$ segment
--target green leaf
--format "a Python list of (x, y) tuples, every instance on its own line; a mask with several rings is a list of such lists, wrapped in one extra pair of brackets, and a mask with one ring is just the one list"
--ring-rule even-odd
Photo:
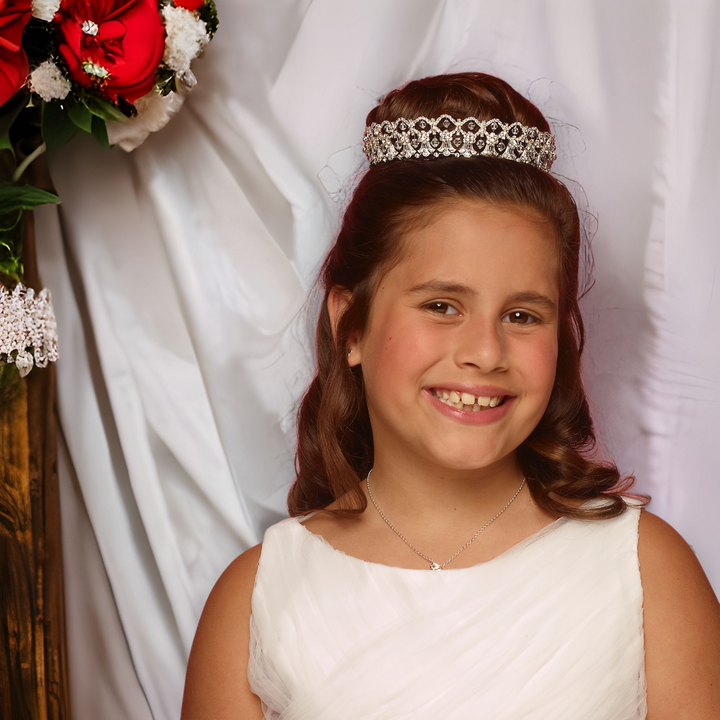
[(0, 273), (5, 275), (17, 282), (21, 282), (24, 271), (22, 263), (14, 261), (4, 261), (0, 260)]
[(0, 231), (0, 273), (19, 281), (23, 273), (23, 266), (21, 260), (21, 256), (22, 246), (20, 228), (18, 226), (7, 232)]
[(123, 121), (127, 119), (126, 115), (112, 103), (108, 100), (96, 96), (86, 95), (81, 99), (87, 109), (94, 115), (105, 121), (112, 120), (119, 121)]
[[(7, 212), (2, 212), (0, 215), (0, 238), (2, 238), (2, 233), (9, 233), (14, 230), (19, 224), (22, 217), (23, 210), (12, 210)], [(10, 248), (8, 244), (0, 239), (0, 245)]]
[(160, 93), (161, 96), (165, 97), (172, 91), (176, 91), (175, 71), (162, 64), (158, 68), (156, 75), (156, 79), (155, 90)]
[(17, 92), (0, 107), (0, 149), (7, 149), (14, 152), (9, 137), (9, 133), (10, 129), (20, 113), (27, 105), (30, 98), (30, 91), (23, 87)]
[(29, 185), (21, 185), (14, 183), (0, 183), (0, 213), (6, 214), (24, 210), (28, 210), (42, 204), (53, 203), (59, 203), (60, 201), (57, 195)]
[(48, 102), (43, 102), (42, 109), (41, 131), (43, 139), (49, 150), (62, 146), (68, 142), (74, 137), (78, 130), (78, 126), (70, 119), (66, 106), (59, 101), (52, 101)]
[(15, 120), (19, 114), (27, 105), (30, 98), (30, 91), (24, 87), (18, 91), (0, 107), (0, 134), (6, 135)]
[(106, 124), (104, 120), (96, 116), (92, 116), (92, 133), (104, 148), (110, 148)]
[(14, 154), (11, 150), (5, 149), (0, 149), (0, 182), (4, 181), (8, 181), (11, 179), (17, 165)]
[(15, 244), (16, 246), (16, 238), (12, 237), (9, 233), (0, 233), (0, 250), (2, 250), (2, 255), (12, 259), (16, 257)]
[(70, 105), (68, 109), (68, 115), (71, 121), (80, 129), (88, 133), (92, 133), (92, 126), (93, 116), (92, 114), (85, 104), (77, 102)]
[(209, 38), (212, 39), (219, 25), (217, 10), (214, 0), (206, 0), (204, 4), (198, 8), (198, 15), (205, 23)]

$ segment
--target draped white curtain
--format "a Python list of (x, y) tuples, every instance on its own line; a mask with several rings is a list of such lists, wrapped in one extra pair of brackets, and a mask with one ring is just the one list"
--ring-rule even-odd
[(221, 28), (197, 69), (199, 83), (178, 117), (131, 155), (79, 138), (51, 158), (51, 171), (63, 205), (37, 211), (41, 276), (53, 294), (61, 339), (58, 373), (62, 436), (60, 467), (73, 705), (76, 719), (170, 720), (178, 717), (186, 662), (199, 614), (216, 577), (236, 555), (261, 539), (263, 528), (283, 515), (286, 489), (293, 476), (294, 410), (312, 371), (313, 279), (335, 230), (344, 200), (363, 161), (360, 144), (365, 115), (383, 93), (412, 78), (451, 71), (474, 70), (501, 75), (554, 119), (560, 158), (555, 169), (569, 179), (584, 204), (586, 226), (594, 233), (595, 286), (582, 303), (590, 334), (584, 369), (603, 448), (653, 496), (651, 509), (672, 523), (691, 542), (716, 588), (720, 588), (718, 446), (720, 423), (720, 241), (720, 134), (720, 8), (711, 0), (218, 0)]

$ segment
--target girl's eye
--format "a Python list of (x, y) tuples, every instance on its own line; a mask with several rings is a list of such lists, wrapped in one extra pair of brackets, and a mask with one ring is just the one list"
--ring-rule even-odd
[(423, 307), (430, 310), (435, 313), (445, 315), (460, 315), (459, 311), (453, 306), (450, 303), (438, 301), (436, 301), (428, 304)]
[(539, 319), (525, 311), (512, 311), (502, 318), (502, 320), (512, 323), (512, 324), (525, 325), (533, 324), (539, 322)]

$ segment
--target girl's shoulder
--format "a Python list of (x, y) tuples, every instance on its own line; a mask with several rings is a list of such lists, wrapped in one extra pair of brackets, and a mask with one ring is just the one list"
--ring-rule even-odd
[(262, 542), (249, 549), (233, 560), (220, 577), (213, 589), (212, 593), (217, 594), (219, 601), (227, 600), (231, 602), (233, 597), (251, 597), (262, 549)]
[(227, 611), (234, 612), (243, 607), (249, 608), (262, 549), (262, 542), (241, 554), (229, 565), (217, 581), (206, 603), (200, 623), (202, 625), (204, 617), (209, 610), (222, 616)]
[(181, 718), (189, 720), (201, 717), (211, 717), (217, 720), (241, 717), (250, 719), (263, 717), (259, 699), (252, 692), (247, 679), (250, 639), (250, 621), (252, 596), (262, 545), (257, 545), (236, 558), (219, 578), (208, 598), (199, 623), (189, 658)]
[(720, 712), (720, 605), (691, 547), (668, 523), (644, 509), (640, 516), (638, 536), (638, 554), (643, 592), (643, 614), (648, 692), (648, 716), (656, 720), (694, 718), (716, 718)]
[(672, 526), (656, 515), (642, 508), (640, 515), (638, 529), (638, 552), (645, 596), (653, 600), (658, 586), (664, 589), (661, 594), (665, 596), (672, 591), (695, 592), (717, 605), (717, 600), (701, 566), (692, 548)]

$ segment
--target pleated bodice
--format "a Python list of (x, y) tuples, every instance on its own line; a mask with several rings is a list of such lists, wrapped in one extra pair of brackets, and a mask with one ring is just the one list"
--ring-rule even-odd
[(262, 699), (266, 718), (276, 720), (427, 720), (473, 718), (505, 720), (640, 720), (646, 716), (641, 586), (637, 553), (638, 508), (632, 507), (612, 520), (580, 521), (562, 518), (490, 561), (467, 568), (435, 571), (401, 568), (366, 562), (338, 551), (294, 518), (270, 527), (265, 535), (252, 601), (251, 654), (248, 673), (253, 691)]

